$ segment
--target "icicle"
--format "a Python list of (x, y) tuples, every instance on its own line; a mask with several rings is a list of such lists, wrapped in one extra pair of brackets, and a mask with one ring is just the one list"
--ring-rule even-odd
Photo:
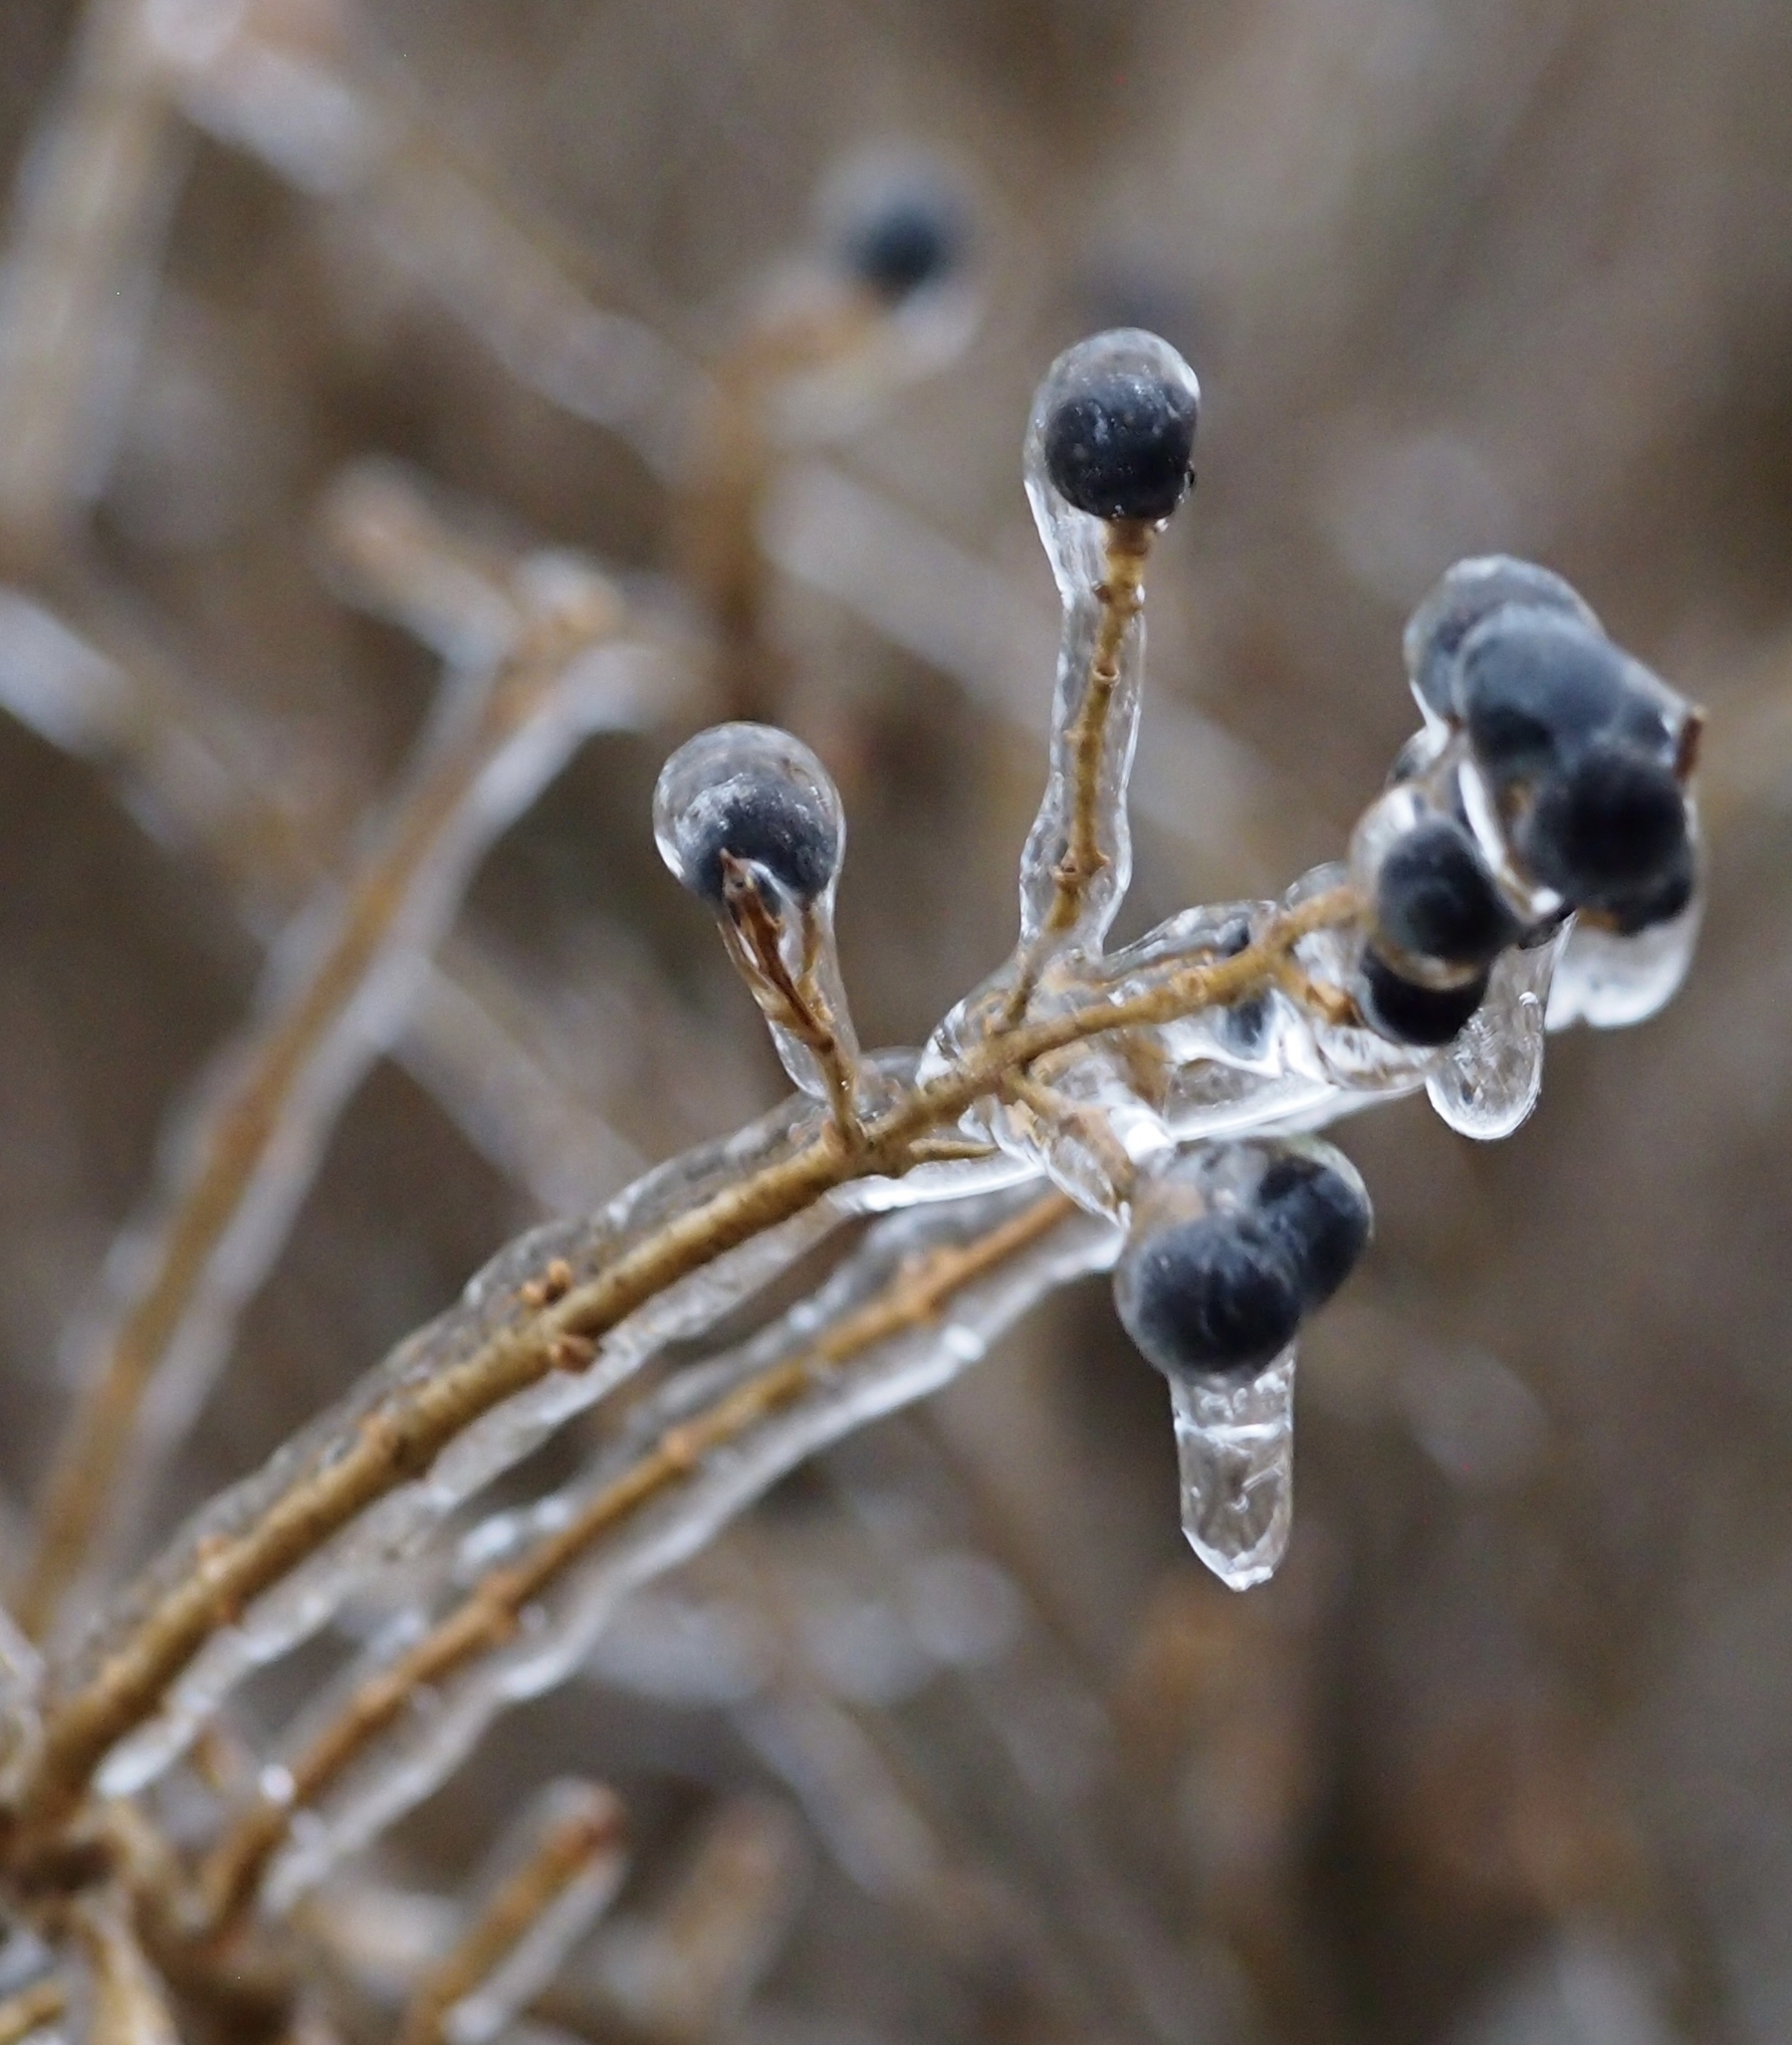
[(1493, 967), (1484, 1000), (1426, 1082), (1428, 1095), (1439, 1116), (1457, 1133), (1478, 1140), (1499, 1140), (1513, 1133), (1532, 1112), (1541, 1090), (1545, 1029), (1545, 1007), (1566, 934), (1559, 930), (1540, 944), (1503, 953)]
[(1266, 1581), (1280, 1564), (1291, 1531), (1293, 1412), (1295, 1349), (1291, 1343), (1271, 1366), (1241, 1387), (1172, 1379), (1171, 1396), (1180, 1475), (1182, 1522), (1186, 1537), (1200, 1559), (1231, 1588), (1241, 1591)]

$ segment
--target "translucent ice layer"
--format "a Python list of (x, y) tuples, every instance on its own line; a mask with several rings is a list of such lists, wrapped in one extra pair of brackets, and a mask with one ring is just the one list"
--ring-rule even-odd
[(1267, 1370), (1240, 1387), (1182, 1379), (1171, 1382), (1171, 1395), (1180, 1477), (1182, 1521), (1186, 1537), (1201, 1560), (1232, 1589), (1244, 1590), (1267, 1580), (1282, 1561), (1291, 1529), (1293, 1415), (1295, 1352), (1291, 1345)]
[(1533, 1110), (1541, 1089), (1546, 1012), (1553, 977), (1567, 934), (1561, 931), (1529, 949), (1508, 950), (1494, 963), (1483, 1002), (1427, 1079), (1427, 1094), (1440, 1117), (1459, 1134), (1480, 1140), (1496, 1140), (1512, 1134)]

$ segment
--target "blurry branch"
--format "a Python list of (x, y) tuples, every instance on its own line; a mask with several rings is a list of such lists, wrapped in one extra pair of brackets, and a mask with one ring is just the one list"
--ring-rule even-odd
[(88, 2045), (181, 2045), (158, 1984), (129, 1926), (121, 1898), (110, 1891), (80, 1902), (73, 1910), (73, 1929), (90, 1967), (93, 2004), (87, 2033)]
[[(448, 155), (421, 113), (396, 109), (345, 49), (293, 52), (257, 36), (253, 9), (233, 37), (187, 76), (182, 102), (190, 115), (308, 189), (352, 202), (390, 254), (446, 307), (515, 378), (561, 408), (623, 438), (684, 502), (684, 563), (723, 626), (752, 648), (763, 594), (755, 544), (784, 572), (824, 592), (878, 632), (955, 680), (980, 707), (1035, 740), (1039, 713), (1038, 676), (1050, 672), (1056, 619), (1009, 576), (967, 554), (911, 513), (822, 460), (794, 464), (770, 414), (778, 394), (812, 370), (877, 356), (877, 327), (864, 304), (845, 292), (748, 333), (711, 379), (635, 321), (595, 308), (579, 283), (580, 258), (525, 227)], [(1173, 698), (1157, 704), (1152, 745), (1141, 753), (1132, 791), (1136, 811), (1232, 889), (1261, 887), (1284, 870), (1289, 789), (1254, 749)], [(317, 118), (294, 112), (315, 101)]]
[(761, 1795), (730, 1798), (707, 1818), (683, 1876), (657, 1911), (607, 1927), (584, 1965), (570, 1969), (537, 2003), (542, 2012), (584, 2028), (619, 2008), (631, 2029), (671, 2045), (693, 2045), (727, 2032), (777, 1955), (807, 1873), (808, 1857), (801, 1829), (787, 1804)]
[(251, 1905), (263, 1871), (303, 1810), (317, 1801), (420, 1692), (437, 1690), (462, 1664), (511, 1642), (524, 1612), (603, 1539), (669, 1490), (694, 1483), (717, 1453), (740, 1449), (753, 1432), (874, 1344), (932, 1320), (952, 1294), (1058, 1226), (1073, 1211), (1062, 1195), (1045, 1196), (971, 1244), (938, 1250), (899, 1274), (881, 1293), (837, 1323), (803, 1352), (783, 1360), (726, 1392), (711, 1408), (678, 1419), (620, 1474), (599, 1487), (573, 1516), (515, 1560), (489, 1572), (459, 1607), (364, 1683), (283, 1771), (279, 1800), (265, 1798), (241, 1817), (216, 1848), (202, 1880), (213, 1925), (228, 1926)]
[[(54, 611), (22, 591), (0, 589), (0, 704), (50, 744), (94, 764), (112, 780), (125, 807), (162, 837), (194, 845), (217, 865), (248, 927), (265, 938), (329, 870), (332, 860), (317, 818), (292, 813), (232, 732), (232, 707), (214, 698), (194, 701), (190, 684), (165, 673), (149, 646), (91, 589), (81, 591), (80, 636)], [(468, 937), (449, 935), (434, 959), (419, 961), (417, 986), (392, 1052), (439, 1101), (478, 1149), (552, 1211), (587, 1204), (595, 1191), (626, 1181), (643, 1162), (589, 1103), (587, 1072), (544, 1068), (545, 1046), (554, 1033), (514, 975), (499, 970)]]
[[(516, 1863), (492, 1888), (448, 1953), (419, 1986), (405, 2010), (398, 2032), (398, 2045), (483, 2045), (525, 2007), (611, 1899), (623, 1873), (625, 1822), (621, 1805), (611, 1793), (592, 1784), (555, 1785), (519, 1825), (526, 1836)], [(501, 1845), (500, 1858), (515, 1850)]]
[(62, 2016), (68, 2004), (67, 1988), (59, 1979), (46, 1978), (0, 2001), (0, 2045), (18, 2045), (33, 2032), (49, 2025)]
[(592, 665), (592, 656), (627, 626), (617, 597), (584, 571), (560, 567), (497, 671), (452, 683), (403, 793), (340, 898), (329, 889), (276, 949), (254, 1022), (218, 1062), (169, 1165), (170, 1179), (113, 1261), (125, 1287), (115, 1318), (94, 1340), (79, 1407), (53, 1467), (17, 1608), (26, 1630), (41, 1634), (83, 1567), (126, 1462), (168, 1442), (185, 1424), (228, 1345), (238, 1311), (262, 1277), (306, 1189), (334, 1117), (393, 1027), (413, 960), (440, 939), (479, 852), (560, 765), (575, 739), (594, 725), (637, 721), (643, 712), (629, 675)]
[(112, 430), (132, 368), (138, 328), (156, 282), (162, 236), (179, 184), (186, 149), (166, 96), (167, 83), (140, 0), (99, 0), (81, 10), (72, 71), (23, 167), (0, 288), (0, 556), (38, 563), (67, 541), (105, 475)]

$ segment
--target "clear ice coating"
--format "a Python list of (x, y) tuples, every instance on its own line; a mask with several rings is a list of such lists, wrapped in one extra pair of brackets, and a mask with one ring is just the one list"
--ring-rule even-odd
[(1703, 914), (1702, 884), (1679, 917), (1627, 937), (1578, 917), (1570, 927), (1549, 995), (1546, 1022), (1552, 1031), (1580, 1022), (1603, 1028), (1632, 1026), (1654, 1017), (1676, 995), (1689, 968)]
[(1239, 1387), (1183, 1378), (1171, 1381), (1171, 1400), (1178, 1456), (1183, 1529), (1194, 1552), (1229, 1587), (1240, 1591), (1267, 1581), (1285, 1554), (1291, 1528), (1293, 1413), (1296, 1352), (1291, 1344), (1267, 1369)]
[[(454, 1671), (310, 1812), (299, 1813), (269, 1883), (269, 1907), (279, 1911), (348, 1854), (359, 1851), (452, 1774), (495, 1715), (567, 1680), (583, 1663), (624, 1597), (684, 1561), (783, 1475), (846, 1433), (937, 1390), (981, 1358), (993, 1341), (1049, 1291), (1075, 1276), (1111, 1265), (1120, 1242), (1112, 1226), (1074, 1213), (1045, 1218), (1046, 1226), (960, 1289), (932, 1315), (854, 1350), (839, 1369), (817, 1366), (802, 1393), (706, 1455), (685, 1483), (609, 1528), (549, 1584), (512, 1637)], [(611, 1456), (526, 1515), (537, 1537), (562, 1527), (673, 1424), (695, 1423), (743, 1383), (781, 1362), (814, 1351), (821, 1337), (918, 1257), (1020, 1222), (1039, 1194), (1035, 1186), (895, 1215), (876, 1225), (824, 1287), (742, 1347), (670, 1379), (645, 1405)], [(406, 1643), (401, 1638), (376, 1645), (288, 1734), (287, 1752), (295, 1751)], [(508, 1526), (486, 1545), (516, 1561), (519, 1532)]]
[(847, 835), (843, 807), (832, 780), (810, 749), (777, 727), (733, 722), (701, 732), (670, 756), (656, 786), (652, 816), (657, 847), (673, 876), (717, 912), (732, 954), (764, 1015), (780, 1058), (793, 1083), (815, 1099), (829, 1100), (836, 1090), (829, 1070), (856, 1067), (858, 1054), (838, 960), (832, 908)]
[(1440, 1117), (1458, 1134), (1478, 1140), (1497, 1140), (1512, 1134), (1532, 1112), (1541, 1088), (1547, 1011), (1552, 979), (1569, 933), (1565, 928), (1527, 949), (1509, 949), (1494, 962), (1484, 1000), (1426, 1081), (1429, 1099)]
[[(1137, 734), (1146, 653), (1141, 581), (1146, 542), (1067, 503), (1047, 473), (1046, 432), (1059, 408), (1111, 378), (1158, 379), (1197, 405), (1200, 387), (1192, 369), (1168, 343), (1140, 330), (1116, 330), (1080, 343), (1057, 358), (1038, 389), (1023, 449), (1025, 487), (1064, 607), (1045, 796), (1025, 844), (1020, 871), (1021, 953), (1040, 945), (1054, 953), (1098, 950), (1126, 890), (1132, 865), (1126, 790)], [(1092, 859), (1072, 914), (1063, 908), (1057, 873), (1067, 854), (1078, 851), (1079, 754), (1098, 747), (1092, 805), (1086, 813)]]

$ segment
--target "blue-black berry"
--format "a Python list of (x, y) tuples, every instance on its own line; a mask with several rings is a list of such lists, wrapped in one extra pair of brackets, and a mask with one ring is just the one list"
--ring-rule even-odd
[(1617, 737), (1639, 752), (1671, 765), (1677, 744), (1662, 702), (1637, 682), (1631, 662), (1604, 637), (1572, 619), (1537, 610), (1506, 610), (1495, 613), (1468, 634), (1461, 646), (1456, 686), (1458, 705), (1476, 761), (1498, 789), (1545, 777), (1564, 769), (1597, 740)]
[(1689, 838), (1672, 864), (1655, 882), (1636, 891), (1613, 895), (1600, 905), (1610, 926), (1621, 936), (1632, 936), (1680, 917), (1691, 903), (1696, 884), (1696, 857)]
[(1372, 1212), (1366, 1191), (1355, 1173), (1305, 1149), (1290, 1148), (1271, 1158), (1257, 1187), (1256, 1210), (1262, 1227), (1287, 1254), (1299, 1278), (1303, 1311), (1322, 1306), (1346, 1280), (1366, 1249), (1372, 1229)]
[(1597, 632), (1597, 619), (1566, 579), (1536, 565), (1507, 557), (1490, 557), (1460, 562), (1449, 569), (1411, 617), (1406, 634), (1406, 657), (1414, 685), (1424, 703), (1441, 717), (1456, 715), (1456, 658), (1467, 634), (1496, 611), (1511, 605), (1555, 613)]
[(1461, 985), (1437, 989), (1401, 975), (1371, 947), (1365, 948), (1361, 973), (1360, 1002), (1370, 1025), (1393, 1041), (1432, 1048), (1452, 1042), (1484, 999), (1489, 974), (1483, 970)]
[(1051, 485), (1070, 505), (1098, 519), (1157, 522), (1170, 517), (1190, 486), (1199, 401), (1191, 388), (1149, 371), (1115, 367), (1093, 371), (1088, 381), (1061, 399), (1044, 423), (1042, 453)]
[(1414, 956), (1459, 966), (1484, 966), (1519, 935), (1518, 927), (1468, 831), (1452, 817), (1438, 816), (1422, 822), (1401, 836), (1384, 855), (1377, 880), (1376, 919), (1380, 933), (1396, 948)]
[(725, 855), (762, 866), (799, 906), (806, 906), (821, 894), (835, 875), (840, 853), (839, 835), (833, 818), (816, 793), (781, 778), (739, 776), (704, 794), (692, 833), (686, 866), (686, 885), (717, 908), (725, 900)]
[(1116, 1304), (1124, 1326), (1145, 1357), (1166, 1376), (1242, 1381), (1257, 1374), (1295, 1337), (1303, 1308), (1302, 1278), (1284, 1247), (1257, 1219), (1240, 1212), (1209, 1213), (1159, 1230), (1127, 1250), (1116, 1272)]
[(946, 193), (913, 189), (894, 192), (881, 206), (848, 223), (843, 231), (841, 257), (850, 273), (887, 305), (899, 305), (921, 290), (942, 283), (963, 265), (968, 237), (962, 211)]
[(1566, 768), (1539, 781), (1531, 806), (1520, 817), (1513, 832), (1513, 852), (1532, 876), (1578, 906), (1597, 908), (1626, 903), (1647, 905), (1660, 889), (1671, 899), (1682, 882), (1690, 893), (1690, 846), (1684, 797), (1670, 766), (1622, 739), (1607, 737), (1586, 748)]

